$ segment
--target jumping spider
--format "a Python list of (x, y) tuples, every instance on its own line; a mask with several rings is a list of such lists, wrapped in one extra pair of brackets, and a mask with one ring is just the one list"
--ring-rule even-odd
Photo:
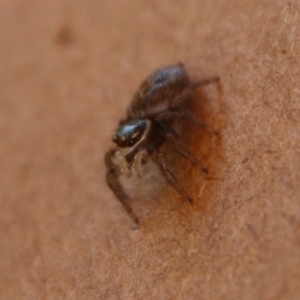
[(191, 97), (196, 88), (219, 81), (219, 77), (193, 82), (190, 79), (183, 64), (179, 64), (162, 68), (156, 71), (145, 80), (135, 95), (131, 104), (127, 110), (127, 117), (121, 120), (115, 135), (112, 140), (118, 147), (109, 151), (105, 156), (105, 160), (108, 170), (106, 176), (107, 183), (132, 219), (138, 224), (139, 220), (132, 210), (128, 202), (129, 197), (123, 188), (118, 178), (122, 173), (129, 177), (132, 173), (137, 175), (141, 174), (142, 165), (146, 163), (149, 156), (160, 168), (163, 175), (172, 186), (192, 204), (192, 199), (185, 190), (178, 182), (172, 172), (168, 167), (166, 154), (160, 151), (160, 147), (167, 141), (171, 142), (180, 155), (181, 155), (191, 162), (200, 166), (205, 173), (207, 172), (206, 168), (191, 154), (183, 144), (178, 133), (172, 127), (172, 121), (176, 119), (189, 118), (205, 129), (217, 134), (219, 133), (214, 130), (203, 121), (189, 111), (180, 109), (180, 105)]

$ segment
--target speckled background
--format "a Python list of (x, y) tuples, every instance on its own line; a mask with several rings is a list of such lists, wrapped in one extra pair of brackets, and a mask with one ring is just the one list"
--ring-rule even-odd
[[(61, 0), (44, 1), (13, 0), (0, 2), (0, 226), (0, 299), (271, 299), (300, 299), (300, 169), (299, 2), (250, 0), (129, 1)], [(221, 131), (221, 139), (217, 140), (188, 122), (182, 125), (186, 144), (209, 169), (209, 178), (203, 178), (201, 172), (179, 158), (171, 158), (172, 168), (182, 183), (194, 198), (194, 205), (189, 205), (175, 192), (166, 185), (158, 195), (152, 196), (151, 191), (160, 185), (160, 179), (156, 177), (147, 183), (133, 180), (137, 195), (130, 203), (143, 222), (137, 230), (105, 183), (104, 154), (112, 144), (110, 139), (132, 96), (142, 80), (156, 68), (179, 61), (183, 61), (192, 76), (200, 79), (220, 75), (222, 94), (212, 86), (201, 90), (192, 105), (195, 112)]]

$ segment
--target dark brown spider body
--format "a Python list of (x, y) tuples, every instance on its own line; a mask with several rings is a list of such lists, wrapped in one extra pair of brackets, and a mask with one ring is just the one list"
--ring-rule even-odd
[(146, 79), (141, 85), (134, 97), (132, 102), (127, 111), (128, 118), (132, 119), (145, 118), (152, 118), (164, 112), (166, 112), (172, 109), (172, 104), (176, 98), (182, 94), (191, 84), (190, 80), (186, 71), (182, 63), (177, 65), (163, 68), (157, 71)]
[(185, 147), (181, 141), (180, 136), (172, 129), (172, 123), (174, 119), (190, 118), (202, 127), (212, 131), (217, 134), (217, 132), (208, 127), (205, 123), (190, 112), (179, 108), (181, 104), (190, 98), (196, 87), (219, 81), (218, 77), (193, 83), (189, 78), (187, 72), (182, 64), (178, 64), (173, 66), (168, 66), (158, 70), (150, 76), (144, 81), (135, 95), (127, 111), (127, 117), (121, 121), (114, 137), (113, 141), (119, 147), (109, 151), (105, 158), (108, 169), (106, 178), (109, 186), (120, 201), (133, 220), (138, 224), (138, 219), (127, 202), (128, 196), (119, 181), (119, 177), (122, 173), (129, 176), (133, 173), (140, 175), (143, 164), (145, 164), (149, 156), (157, 164), (169, 183), (190, 202), (193, 201), (182, 186), (177, 182), (176, 178), (168, 167), (166, 154), (160, 151), (161, 146), (165, 141), (170, 141), (181, 155), (193, 163), (200, 165), (203, 171), (207, 171), (202, 165)]

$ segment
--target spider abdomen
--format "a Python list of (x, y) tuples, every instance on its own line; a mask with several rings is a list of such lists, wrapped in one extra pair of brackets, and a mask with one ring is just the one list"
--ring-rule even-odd
[(182, 94), (190, 85), (190, 80), (186, 71), (182, 64), (177, 64), (177, 65), (165, 67), (157, 71), (145, 80), (140, 87), (127, 111), (128, 118), (152, 118), (159, 114), (169, 111), (174, 99)]

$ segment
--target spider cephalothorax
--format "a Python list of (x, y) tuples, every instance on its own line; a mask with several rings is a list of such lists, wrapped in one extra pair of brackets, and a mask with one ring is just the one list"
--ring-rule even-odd
[(113, 138), (113, 142), (117, 144), (118, 148), (125, 149), (129, 152), (128, 153), (133, 151), (142, 141), (146, 139), (151, 129), (151, 121), (146, 119), (138, 119), (136, 120), (132, 120), (125, 124), (120, 126), (117, 130), (116, 134)]
[(174, 119), (191, 118), (202, 127), (217, 133), (204, 122), (189, 111), (180, 109), (180, 104), (188, 100), (197, 87), (219, 81), (218, 77), (207, 80), (192, 82), (189, 77), (183, 65), (179, 64), (162, 68), (155, 72), (143, 82), (140, 88), (134, 97), (131, 104), (128, 108), (126, 118), (121, 121), (113, 140), (118, 147), (109, 151), (106, 155), (106, 164), (108, 168), (106, 178), (109, 186), (120, 201), (133, 220), (138, 224), (138, 219), (127, 202), (128, 196), (119, 181), (119, 177), (122, 173), (129, 177), (132, 173), (139, 175), (141, 174), (141, 168), (146, 162), (149, 156), (157, 164), (169, 183), (181, 194), (189, 201), (192, 202), (191, 198), (181, 185), (178, 182), (172, 172), (168, 167), (166, 154), (160, 151), (161, 144), (167, 141), (171, 142), (179, 153), (193, 163), (200, 165), (203, 171), (206, 172), (206, 168), (188, 151), (181, 141), (180, 137), (171, 126)]

